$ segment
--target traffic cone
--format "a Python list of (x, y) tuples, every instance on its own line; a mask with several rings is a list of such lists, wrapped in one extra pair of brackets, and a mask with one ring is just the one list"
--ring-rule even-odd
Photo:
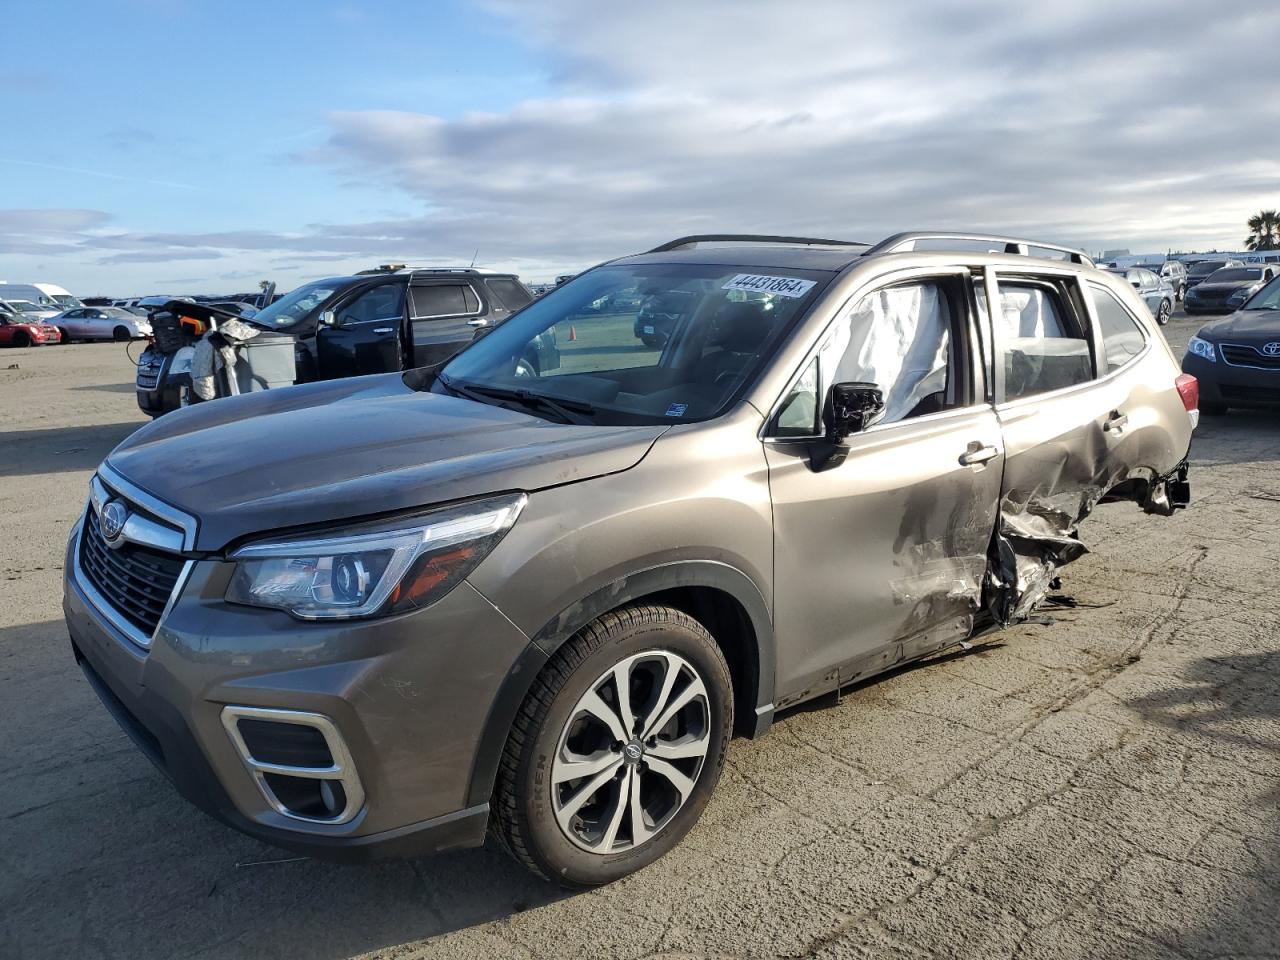
[(576, 342), (577, 338), (576, 331), (575, 327), (571, 325), (568, 338), (568, 342)]

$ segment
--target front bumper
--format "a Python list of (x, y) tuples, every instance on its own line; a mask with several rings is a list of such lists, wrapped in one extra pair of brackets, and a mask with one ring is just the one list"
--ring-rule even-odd
[(1185, 312), (1189, 314), (1217, 314), (1232, 313), (1239, 309), (1242, 302), (1228, 303), (1229, 297), (1202, 297), (1190, 292), (1182, 299)]
[(1182, 360), (1182, 370), (1198, 379), (1201, 405), (1215, 405), (1240, 408), (1255, 407), (1263, 408), (1280, 407), (1280, 371), (1267, 370), (1230, 364), (1225, 361), (1216, 344), (1218, 359), (1215, 363), (1189, 353)]
[[(220, 600), (232, 565), (214, 561), (198, 561), (148, 651), (134, 645), (103, 618), (76, 581), (74, 557), (68, 549), (63, 605), (74, 655), (94, 689), (117, 721), (187, 800), (236, 829), (283, 848), (328, 860), (359, 861), (388, 856), (415, 856), (482, 844), (487, 828), (488, 804), (474, 782), (475, 770), (492, 768), (494, 745), (483, 736), (490, 711), (508, 674), (529, 645), (528, 639), (465, 581), (430, 608), (406, 616), (342, 624), (300, 623), (271, 611), (229, 606)], [(221, 722), (224, 705), (316, 712), (330, 719), (345, 741), (366, 794), (362, 808), (346, 823), (305, 822), (282, 813), (264, 796)]]

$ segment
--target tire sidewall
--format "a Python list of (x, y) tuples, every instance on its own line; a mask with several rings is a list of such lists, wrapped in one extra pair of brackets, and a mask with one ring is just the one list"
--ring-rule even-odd
[[(526, 823), (529, 851), (548, 876), (575, 886), (593, 886), (619, 879), (661, 858), (685, 836), (701, 816), (720, 777), (732, 728), (732, 694), (727, 666), (713, 639), (676, 620), (664, 622), (645, 622), (624, 627), (581, 662), (557, 692), (532, 741), (519, 778), (517, 804)], [(698, 671), (707, 689), (710, 702), (711, 744), (692, 796), (660, 833), (637, 849), (605, 855), (592, 854), (578, 848), (562, 833), (552, 808), (550, 785), (552, 762), (571, 711), (588, 687), (611, 667), (631, 655), (654, 649), (668, 650), (685, 658)]]

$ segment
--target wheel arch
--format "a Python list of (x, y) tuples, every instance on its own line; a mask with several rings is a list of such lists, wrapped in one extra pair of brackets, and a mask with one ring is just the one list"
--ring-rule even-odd
[(644, 601), (673, 607), (697, 619), (718, 642), (729, 664), (734, 689), (735, 733), (757, 738), (765, 733), (772, 723), (776, 663), (772, 622), (768, 606), (756, 583), (735, 567), (716, 561), (681, 561), (649, 568), (624, 577), (578, 600), (544, 625), (507, 674), (490, 709), (474, 759), (467, 800), (468, 805), (486, 803), (490, 798), (502, 752), (516, 715), (539, 672), (558, 649), (578, 631), (602, 615), (627, 604)]

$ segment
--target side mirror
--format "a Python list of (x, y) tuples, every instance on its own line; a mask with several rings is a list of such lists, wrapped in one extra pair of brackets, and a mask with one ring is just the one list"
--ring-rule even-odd
[(846, 382), (832, 385), (829, 389), (823, 415), (827, 437), (835, 443), (842, 443), (848, 436), (861, 432), (881, 419), (885, 412), (885, 404), (882, 390), (877, 383), (863, 382)]
[(1142, 288), (1142, 284), (1140, 280), (1131, 280), (1131, 285), (1135, 290), (1139, 290)]
[(320, 316), (320, 324), (331, 327), (336, 326), (337, 321), (335, 313), (331, 310), (325, 310)]
[(878, 384), (869, 382), (845, 382), (833, 384), (829, 389), (822, 414), (826, 437), (812, 448), (810, 460), (812, 468), (819, 471), (840, 465), (846, 457), (847, 437), (863, 431), (884, 417), (885, 409), (883, 393)]

